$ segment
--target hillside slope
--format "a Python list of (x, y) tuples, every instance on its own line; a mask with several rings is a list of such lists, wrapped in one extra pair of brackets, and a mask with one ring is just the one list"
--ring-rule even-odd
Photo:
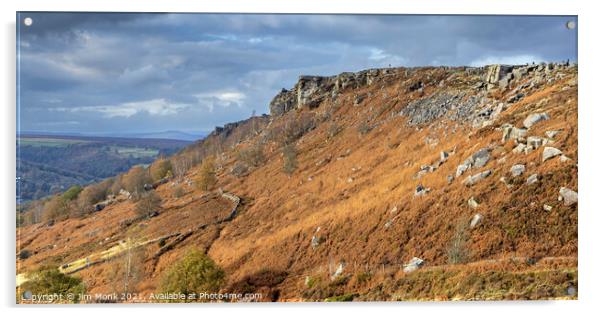
[[(292, 90), (283, 89), (270, 104), (271, 116), (258, 117), (217, 129), (210, 136), (173, 157), (173, 161), (190, 154), (202, 160), (215, 155), (218, 179), (214, 191), (206, 192), (191, 184), (201, 170), (196, 166), (157, 188), (165, 210), (153, 218), (134, 221), (133, 202), (127, 199), (81, 219), (70, 219), (51, 225), (40, 223), (17, 229), (18, 251), (26, 249), (33, 253), (29, 258), (16, 260), (19, 274), (47, 264), (62, 265), (98, 253), (126, 240), (155, 241), (140, 246), (143, 278), (132, 301), (147, 301), (148, 294), (160, 291), (161, 272), (192, 248), (204, 250), (228, 275), (223, 292), (262, 293), (262, 300), (411, 300), (576, 298), (577, 280), (577, 65), (544, 64), (519, 66), (394, 68), (369, 70), (330, 77), (302, 77)], [(74, 272), (83, 278), (90, 293), (107, 293), (116, 287), (112, 276), (117, 260), (106, 260)], [(240, 153), (259, 148), (262, 158), (255, 164), (245, 161)], [(221, 193), (228, 192), (240, 198), (236, 215), (228, 218), (232, 202)], [(294, 168), (288, 174), (282, 167), (291, 154), (284, 147), (294, 146)], [(174, 240), (173, 247), (162, 253), (160, 249)]]

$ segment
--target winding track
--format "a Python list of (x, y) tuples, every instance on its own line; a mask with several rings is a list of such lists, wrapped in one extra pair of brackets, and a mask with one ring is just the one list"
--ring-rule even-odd
[[(152, 258), (157, 259), (163, 254), (172, 249), (178, 244), (197, 231), (202, 230), (211, 225), (216, 225), (233, 220), (237, 213), (241, 198), (231, 193), (224, 192), (221, 196), (233, 202), (233, 206), (228, 216), (208, 224), (203, 224), (185, 232), (174, 233), (143, 241), (135, 242), (129, 245), (126, 241), (121, 241), (116, 245), (106, 250), (92, 254), (86, 257), (70, 262), (59, 267), (60, 273), (71, 274), (83, 270), (93, 265), (101, 263), (116, 257), (131, 249), (141, 247), (161, 240), (165, 240), (176, 237), (173, 241), (160, 248)], [(28, 281), (27, 273), (16, 274), (16, 286), (18, 287)]]

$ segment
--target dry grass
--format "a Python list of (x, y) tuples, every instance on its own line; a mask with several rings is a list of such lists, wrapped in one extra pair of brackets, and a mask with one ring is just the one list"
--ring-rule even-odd
[[(576, 88), (562, 91), (563, 81), (531, 94), (505, 111), (492, 127), (476, 130), (452, 121), (418, 129), (406, 125), (406, 118), (395, 114), (407, 104), (422, 95), (417, 92), (407, 93), (406, 88), (419, 79), (425, 84), (424, 94), (432, 93), (449, 73), (435, 67), (407, 74), (402, 71), (370, 86), (340, 94), (338, 107), (329, 99), (317, 111), (328, 107), (331, 118), (297, 135), (297, 170), (289, 176), (283, 172), (282, 141), (276, 137), (270, 140), (270, 131), (239, 144), (227, 139), (228, 147), (217, 171), (217, 187), (242, 196), (245, 209), (232, 222), (193, 235), (176, 249), (147, 266), (148, 278), (141, 287), (147, 292), (155, 289), (160, 272), (192, 245), (205, 247), (210, 257), (225, 270), (231, 288), (254, 287), (279, 300), (313, 299), (320, 300), (332, 297), (339, 299), (500, 299), (558, 297), (568, 283), (577, 284), (576, 262), (562, 268), (528, 272), (529, 266), (507, 271), (497, 266), (482, 268), (466, 265), (407, 275), (399, 274), (401, 265), (416, 255), (425, 260), (427, 267), (447, 264), (447, 247), (453, 237), (457, 218), (471, 217), (477, 212), (483, 215), (483, 223), (469, 231), (469, 261), (519, 257), (577, 257), (577, 206), (567, 207), (556, 200), (560, 185), (577, 190), (577, 109)], [(118, 220), (133, 216), (133, 206), (127, 202), (111, 206), (89, 218), (68, 220), (48, 229), (39, 224), (18, 229), (18, 233), (26, 249), (40, 251), (28, 259), (18, 262), (19, 271), (30, 269), (54, 256), (79, 257), (106, 246), (97, 244), (109, 236), (120, 236)], [(196, 189), (184, 186), (185, 196), (173, 199), (175, 187), (168, 184), (158, 188), (167, 213), (145, 222), (147, 236), (182, 230), (211, 219), (218, 210), (228, 209), (219, 199), (197, 199), (202, 193)], [(494, 128), (506, 122), (519, 126), (530, 110), (525, 110), (544, 99), (537, 111), (547, 111), (552, 119), (540, 123), (529, 131), (529, 135), (545, 136), (544, 131), (563, 129), (553, 144), (574, 161), (562, 164), (557, 159), (541, 162), (541, 147), (528, 155), (511, 154), (512, 144), (500, 144), (501, 132)], [(234, 151), (264, 141), (265, 162), (243, 177), (235, 177), (228, 172), (236, 162)], [(454, 174), (458, 165), (477, 150), (490, 145), (499, 147), (483, 169), (469, 171), (448, 185), (447, 176)], [(333, 286), (324, 267), (341, 261), (356, 266), (387, 267), (382, 271), (352, 271), (346, 283)], [(107, 286), (102, 276), (106, 267), (101, 264), (79, 273), (94, 291), (101, 292)], [(508, 188), (498, 180), (502, 176), (509, 178), (510, 167), (516, 163), (527, 164), (526, 175), (512, 180), (515, 186)], [(451, 152), (455, 152), (435, 171), (416, 179), (420, 166), (435, 163), (441, 151)], [(466, 176), (487, 169), (493, 170), (491, 176), (470, 188), (460, 183)], [(456, 72), (446, 83), (454, 89), (472, 86), (474, 79)], [(310, 275), (322, 275), (315, 289), (308, 292), (303, 280)], [(310, 241), (318, 226), (324, 242), (315, 249), (311, 248)], [(526, 186), (523, 181), (533, 172), (541, 175), (538, 186)], [(414, 190), (418, 183), (432, 189), (426, 196), (414, 197)], [(370, 94), (357, 108), (353, 106), (353, 94)], [(356, 129), (361, 122), (370, 122), (371, 131), (363, 135)], [(279, 282), (265, 281), (264, 276), (287, 272)], [(291, 115), (313, 121), (314, 112), (302, 111)], [(470, 209), (466, 203), (471, 196), (481, 203), (477, 210)], [(274, 120), (270, 128), (275, 131), (286, 126), (284, 120)], [(85, 237), (84, 231), (102, 230), (98, 237)], [(454, 281), (467, 280), (464, 287), (453, 287)], [(90, 244), (90, 249), (73, 252), (76, 247)], [(426, 137), (438, 139), (436, 144), (425, 144)], [(185, 176), (191, 179), (198, 170), (196, 166)], [(553, 206), (551, 213), (542, 209), (543, 203)], [(431, 287), (433, 279), (441, 281), (441, 287)], [(50, 250), (38, 250), (55, 243), (57, 247)], [(332, 120), (336, 120), (337, 133), (332, 133)], [(507, 158), (502, 164), (495, 161), (502, 156)], [(246, 139), (235, 132), (236, 139)]]

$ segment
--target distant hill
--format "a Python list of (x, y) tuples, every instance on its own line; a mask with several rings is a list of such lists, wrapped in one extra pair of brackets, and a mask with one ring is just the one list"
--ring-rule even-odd
[(124, 134), (119, 136), (134, 138), (153, 139), (166, 139), (177, 140), (194, 141), (199, 140), (205, 137), (208, 133), (189, 133), (178, 131), (165, 131), (161, 132), (139, 133)]
[(65, 136), (72, 137), (92, 137), (97, 138), (99, 137), (104, 138), (108, 137), (113, 138), (123, 138), (146, 139), (159, 139), (178, 140), (190, 142), (202, 139), (209, 134), (206, 132), (189, 133), (175, 130), (166, 130), (168, 131), (131, 133), (112, 132), (108, 133), (96, 133), (92, 134), (72, 132), (54, 132), (24, 131), (19, 134), (22, 135), (54, 136), (65, 137)]

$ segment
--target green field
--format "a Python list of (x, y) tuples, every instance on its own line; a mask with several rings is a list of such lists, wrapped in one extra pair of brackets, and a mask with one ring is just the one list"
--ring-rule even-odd
[(110, 151), (115, 153), (122, 157), (144, 158), (145, 157), (154, 157), (159, 154), (159, 150), (150, 148), (129, 147), (115, 146), (110, 146)]
[(86, 140), (72, 139), (50, 138), (31, 138), (23, 137), (19, 138), (21, 146), (25, 146), (48, 147), (65, 147), (74, 144), (80, 144), (87, 143), (91, 142)]
[[(71, 145), (92, 143), (93, 141), (78, 139), (48, 138), (34, 137), (19, 137), (21, 147), (22, 146), (45, 147), (65, 147)], [(126, 158), (130, 157), (137, 158), (154, 157), (158, 155), (159, 151), (158, 149), (139, 147), (117, 146), (108, 146), (108, 150), (120, 157)]]

